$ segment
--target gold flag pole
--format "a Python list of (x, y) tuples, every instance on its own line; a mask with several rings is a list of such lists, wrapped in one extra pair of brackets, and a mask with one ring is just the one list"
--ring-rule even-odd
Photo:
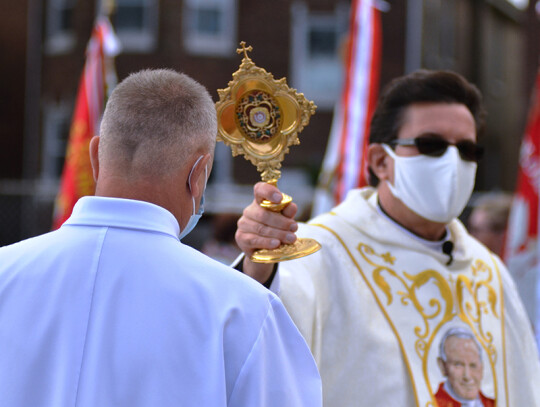
[[(218, 119), (218, 139), (231, 147), (233, 156), (241, 155), (257, 167), (263, 181), (276, 186), (281, 174), (281, 163), (290, 146), (299, 144), (298, 135), (309, 122), (310, 117), (314, 114), (316, 107), (312, 101), (308, 101), (303, 95), (288, 87), (285, 78), (275, 80), (272, 74), (254, 64), (247, 54), (253, 48), (242, 41), (237, 53), (244, 54), (240, 67), (234, 74), (226, 89), (218, 89), (220, 99), (216, 104)], [(273, 263), (303, 257), (313, 253), (320, 249), (320, 244), (313, 239), (301, 238), (294, 243), (282, 245), (276, 249), (270, 250), (262, 249), (255, 252), (251, 258), (252, 261), (262, 263)], [(273, 211), (280, 212), (293, 200), (290, 196), (283, 194), (282, 202), (275, 204), (266, 200), (261, 202), (261, 206)]]

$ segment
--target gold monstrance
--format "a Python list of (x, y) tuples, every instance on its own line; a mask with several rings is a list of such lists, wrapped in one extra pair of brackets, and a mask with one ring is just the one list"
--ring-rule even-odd
[[(218, 90), (220, 100), (216, 104), (218, 120), (218, 139), (231, 147), (233, 156), (241, 154), (254, 165), (261, 174), (262, 180), (276, 186), (280, 176), (281, 164), (291, 145), (299, 144), (298, 135), (309, 122), (310, 117), (315, 111), (316, 105), (286, 85), (286, 78), (275, 80), (272, 74), (254, 64), (247, 54), (253, 47), (246, 47), (245, 42), (241, 42), (237, 53), (244, 53), (244, 57), (238, 71), (233, 74), (233, 80), (228, 84), (228, 88)], [(293, 244), (287, 244), (273, 250), (260, 249), (251, 256), (252, 261), (262, 263), (271, 263), (299, 258), (313, 253), (320, 249), (320, 244), (313, 239), (300, 238)], [(283, 210), (293, 199), (284, 193), (281, 203), (274, 204), (266, 200), (260, 206), (276, 212)]]

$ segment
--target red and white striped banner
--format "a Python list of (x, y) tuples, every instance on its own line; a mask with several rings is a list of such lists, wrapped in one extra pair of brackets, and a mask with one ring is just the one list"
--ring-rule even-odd
[(504, 254), (504, 259), (513, 276), (527, 311), (536, 328), (537, 340), (540, 345), (540, 289), (539, 285), (540, 263), (539, 217), (540, 173), (540, 70), (538, 73), (526, 130), (520, 151), (518, 181), (508, 225)]
[(86, 61), (82, 77), (79, 86), (68, 142), (66, 157), (62, 174), (60, 189), (56, 198), (53, 219), (53, 229), (58, 229), (71, 214), (74, 205), (80, 197), (93, 194), (95, 188), (89, 156), (89, 143), (92, 137), (98, 134), (100, 121), (104, 108), (108, 88), (113, 86), (111, 78), (115, 79), (114, 69), (112, 65), (112, 58), (119, 53), (120, 46), (107, 17), (100, 17), (96, 22), (86, 52)]
[(327, 211), (343, 200), (349, 190), (367, 185), (367, 174), (366, 153), (368, 142), (370, 121), (376, 104), (379, 85), (379, 75), (381, 55), (381, 21), (380, 12), (375, 6), (375, 0), (354, 0), (352, 4), (347, 52), (345, 82), (341, 102), (335, 112), (332, 128), (315, 197), (312, 216)]

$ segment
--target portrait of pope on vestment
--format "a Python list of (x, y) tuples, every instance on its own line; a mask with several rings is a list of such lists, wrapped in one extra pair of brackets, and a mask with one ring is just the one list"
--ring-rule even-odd
[(490, 370), (485, 368), (483, 358), (484, 351), (478, 340), (470, 329), (459, 326), (453, 326), (445, 330), (438, 344), (438, 352), (437, 363), (444, 380), (439, 382), (435, 398), (439, 407), (458, 407), (462, 406), (473, 407), (495, 407), (495, 400), (482, 392), (482, 382), (484, 375)]

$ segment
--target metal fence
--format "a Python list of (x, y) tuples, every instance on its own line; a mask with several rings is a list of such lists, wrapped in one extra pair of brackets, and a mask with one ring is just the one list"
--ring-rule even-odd
[(47, 232), (51, 227), (54, 196), (56, 189), (56, 185), (51, 183), (31, 181), (22, 181), (0, 180), (0, 246), (4, 246), (28, 238)]

